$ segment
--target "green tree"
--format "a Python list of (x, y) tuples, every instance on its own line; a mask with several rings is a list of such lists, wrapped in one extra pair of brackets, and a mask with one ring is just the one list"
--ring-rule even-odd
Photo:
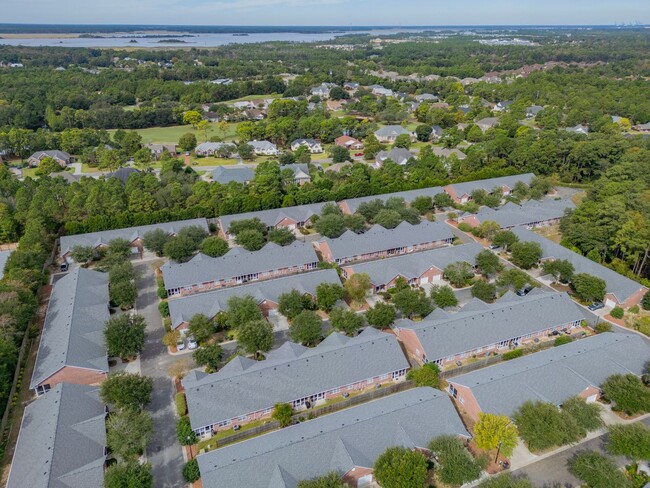
[(144, 248), (151, 252), (154, 252), (158, 257), (162, 256), (164, 252), (164, 248), (167, 243), (171, 238), (169, 234), (162, 229), (154, 229), (156, 230), (149, 231), (144, 234), (142, 238), (142, 241)]
[(237, 328), (246, 323), (261, 320), (264, 318), (262, 313), (255, 298), (249, 295), (241, 297), (237, 296), (230, 297), (227, 302), (226, 321), (229, 327), (233, 328)]
[(145, 171), (149, 171), (153, 164), (153, 156), (149, 148), (141, 148), (134, 154), (134, 158), (135, 166), (140, 169)]
[(377, 153), (378, 153), (385, 148), (378, 140), (374, 134), (370, 134), (364, 141), (364, 159), (368, 161), (375, 159)]
[(330, 311), (337, 301), (341, 300), (344, 296), (345, 291), (343, 287), (335, 283), (328, 283), (324, 282), (319, 284), (316, 288), (316, 302), (319, 310)]
[(63, 169), (62, 167), (57, 161), (50, 157), (44, 157), (39, 163), (37, 168), (35, 172), (37, 176), (46, 176), (52, 173), (62, 171)]
[(566, 260), (554, 260), (550, 261), (547, 261), (542, 264), (542, 269), (545, 274), (552, 275), (556, 283), (558, 280), (562, 282), (567, 283), (572, 279), (574, 272), (574, 267), (570, 261)]
[(208, 237), (208, 234), (205, 229), (200, 226), (190, 226), (184, 227), (177, 232), (177, 237), (185, 239), (186, 238), (190, 240), (194, 246), (195, 250), (199, 248), (204, 239)]
[(452, 288), (446, 285), (436, 285), (431, 288), (430, 293), (431, 298), (435, 305), (441, 308), (450, 307), (455, 307), (458, 303), (458, 299), (454, 293)]
[(272, 415), (272, 419), (277, 420), (281, 428), (289, 426), (292, 422), (293, 410), (290, 404), (284, 403), (276, 403), (273, 410)]
[(189, 483), (193, 483), (200, 479), (200, 471), (197, 459), (195, 458), (188, 461), (184, 466), (182, 471), (184, 479)]
[(433, 308), (430, 300), (422, 290), (417, 289), (413, 289), (409, 287), (395, 293), (393, 297), (393, 302), (396, 308), (401, 311), (404, 316), (411, 317), (416, 316), (423, 317), (429, 314)]
[(313, 345), (318, 341), (322, 333), (322, 319), (314, 311), (304, 310), (294, 317), (289, 329), (289, 335), (292, 341), (306, 345)]
[(256, 358), (260, 352), (268, 352), (272, 347), (274, 343), (273, 327), (265, 320), (257, 320), (245, 323), (239, 326), (237, 339), (238, 343), (244, 350), (248, 354), (253, 354)]
[(325, 237), (332, 238), (340, 237), (346, 231), (344, 216), (337, 214), (327, 214), (318, 219), (315, 223), (315, 228), (318, 233)]
[(427, 363), (418, 368), (409, 370), (407, 374), (407, 379), (413, 381), (417, 387), (429, 387), (439, 389), (440, 387), (440, 381), (439, 377), (440, 369), (435, 363)]
[(433, 439), (429, 444), (429, 448), (436, 456), (441, 466), (437, 471), (438, 476), (442, 482), (451, 485), (459, 485), (467, 483), (478, 478), (482, 470), (481, 466), (469, 453), (461, 440), (453, 436), (440, 436)]
[(628, 374), (624, 375), (616, 374), (608, 377), (601, 386), (602, 391), (605, 398), (613, 403), (612, 409), (616, 411), (620, 411), (624, 412), (628, 415), (633, 415), (650, 412), (650, 388), (646, 387), (640, 378), (633, 374)]
[(333, 328), (344, 333), (349, 336), (353, 336), (364, 324), (364, 319), (363, 315), (358, 314), (351, 310), (348, 310), (341, 307), (334, 307), (329, 316), (331, 324)]
[(381, 302), (377, 302), (373, 307), (367, 310), (365, 314), (368, 324), (376, 328), (381, 329), (387, 328), (394, 323), (396, 316), (396, 312), (395, 307), (389, 304)]
[(249, 251), (256, 251), (262, 248), (267, 242), (264, 234), (258, 231), (250, 229), (251, 230), (244, 230), (237, 234), (235, 238), (235, 242), (243, 247)]
[(218, 257), (222, 256), (227, 253), (230, 249), (227, 241), (221, 238), (215, 236), (211, 236), (204, 239), (200, 245), (200, 249), (203, 254), (213, 257)]
[(330, 156), (332, 159), (333, 163), (342, 163), (346, 161), (350, 161), (351, 159), (350, 153), (347, 148), (335, 145), (330, 149)]
[(133, 358), (137, 355), (144, 345), (146, 323), (144, 317), (138, 315), (122, 314), (107, 321), (105, 327), (104, 336), (109, 356), (119, 357), (123, 359)]
[(348, 486), (341, 480), (341, 476), (336, 472), (332, 472), (322, 476), (308, 480), (303, 480), (298, 483), (298, 488), (348, 488)]
[(196, 314), (189, 320), (188, 328), (191, 335), (200, 343), (207, 341), (215, 332), (214, 322), (210, 318), (203, 314)]
[(203, 118), (200, 112), (195, 110), (188, 110), (183, 115), (183, 123), (194, 126), (196, 128), (198, 124)]
[(594, 451), (581, 451), (569, 460), (569, 470), (572, 474), (585, 483), (587, 487), (594, 488), (606, 487), (609, 488), (633, 488), (632, 484), (618, 468), (616, 464), (612, 459)]
[(261, 222), (259, 218), (255, 217), (256, 218), (237, 220), (232, 222), (228, 229), (228, 233), (232, 235), (237, 236), (241, 232), (245, 230), (254, 230), (262, 234), (266, 233), (266, 225)]
[(153, 478), (150, 464), (141, 464), (136, 461), (125, 464), (114, 464), (109, 466), (106, 470), (104, 476), (104, 488), (153, 488)]
[(70, 255), (74, 261), (82, 265), (94, 260), (98, 257), (97, 251), (91, 246), (83, 246), (77, 245), (72, 248)]
[(242, 143), (237, 146), (237, 152), (240, 157), (244, 160), (252, 160), (255, 158), (255, 154), (253, 149), (252, 146), (246, 143)]
[(506, 457), (510, 457), (518, 443), (518, 432), (517, 428), (510, 420), (507, 416), (503, 415), (488, 414), (480, 412), (478, 421), (474, 427), (474, 440), (478, 447), (486, 451), (497, 449)]
[(648, 291), (643, 297), (641, 301), (641, 305), (644, 310), (650, 310), (650, 291)]
[(185, 416), (179, 419), (177, 423), (177, 430), (176, 428), (178, 442), (183, 446), (191, 445), (195, 444), (198, 440), (196, 433), (192, 430), (189, 418)]
[(106, 248), (104, 262), (110, 267), (115, 264), (118, 264), (126, 260), (129, 260), (131, 255), (131, 247), (128, 240), (120, 238), (112, 239)]
[(101, 385), (100, 390), (100, 395), (103, 402), (114, 405), (118, 408), (142, 409), (150, 402), (153, 386), (153, 380), (149, 377), (136, 374), (120, 372), (109, 376)]
[(149, 413), (144, 411), (136, 411), (127, 409), (111, 413), (106, 423), (107, 427), (107, 444), (113, 454), (120, 459), (127, 461), (134, 460), (142, 454), (146, 448), (153, 429), (153, 422)]
[(572, 417), (582, 432), (583, 437), (588, 432), (594, 431), (600, 428), (603, 424), (601, 417), (601, 411), (600, 406), (596, 403), (588, 403), (582, 398), (578, 396), (574, 396), (563, 403), (562, 408), (563, 413)]
[(383, 209), (378, 212), (374, 218), (374, 223), (382, 226), (387, 229), (392, 229), (398, 226), (402, 221), (402, 217), (398, 211), (390, 209)]
[(411, 145), (411, 140), (409, 135), (407, 134), (399, 134), (395, 139), (394, 144), (393, 142), (393, 147), (398, 148), (402, 148), (409, 149)]
[(532, 283), (531, 277), (525, 272), (515, 268), (503, 270), (496, 282), (498, 286), (511, 288), (515, 290), (520, 290), (528, 284)]
[(192, 255), (197, 248), (196, 244), (189, 237), (183, 236), (177, 236), (172, 238), (163, 246), (163, 252), (165, 256), (177, 262), (183, 262)]
[(193, 352), (193, 358), (197, 365), (205, 366), (209, 372), (216, 372), (223, 356), (223, 350), (217, 342), (200, 347)]
[(518, 428), (520, 436), (527, 444), (530, 451), (540, 451), (571, 442), (576, 442), (583, 434), (571, 417), (560, 412), (556, 406), (550, 403), (536, 402), (527, 401), (519, 407), (512, 417)]
[(471, 292), (472, 296), (481, 300), (489, 303), (495, 300), (496, 294), (496, 286), (484, 280), (478, 280), (472, 285)]
[(458, 288), (467, 286), (471, 281), (474, 276), (474, 272), (471, 265), (468, 263), (463, 261), (459, 261), (448, 264), (444, 269), (442, 276), (454, 286)]
[(495, 233), (492, 240), (492, 244), (500, 247), (507, 251), (507, 250), (511, 249), (512, 245), (518, 241), (518, 237), (511, 231), (507, 230), (503, 230)]
[(650, 459), (650, 427), (647, 426), (640, 422), (636, 422), (626, 425), (618, 424), (609, 426), (609, 435), (607, 441), (607, 449), (611, 454), (624, 456), (636, 462)]
[(301, 293), (294, 289), (280, 295), (278, 301), (278, 309), (280, 313), (290, 320), (300, 314), (304, 309), (303, 297)]
[(410, 203), (411, 207), (416, 209), (422, 216), (433, 209), (433, 199), (428, 196), (418, 196)]
[(606, 282), (601, 278), (585, 273), (578, 273), (573, 276), (571, 283), (572, 288), (580, 299), (584, 301), (603, 301), (606, 291)]
[(364, 273), (355, 273), (346, 280), (344, 284), (344, 288), (347, 295), (350, 299), (356, 302), (362, 302), (369, 290), (371, 285), (370, 276)]
[(296, 236), (292, 231), (287, 228), (273, 228), (268, 232), (267, 237), (270, 242), (273, 242), (281, 246), (285, 246), (291, 244), (296, 240)]
[(537, 263), (542, 256), (542, 250), (540, 244), (536, 242), (515, 242), (511, 247), (511, 252), (512, 262), (517, 266), (524, 269), (530, 269)]
[(184, 152), (191, 152), (196, 148), (197, 144), (197, 140), (195, 134), (191, 133), (186, 133), (179, 138), (178, 144), (179, 148)]
[(503, 266), (500, 261), (497, 255), (488, 250), (483, 250), (476, 255), (475, 259), (475, 263), (477, 267), (480, 271), (485, 277), (496, 274), (502, 270)]
[(431, 139), (432, 131), (432, 126), (427, 124), (423, 124), (417, 126), (415, 130), (416, 136), (418, 141), (423, 142), (427, 142)]
[(426, 486), (427, 472), (427, 460), (420, 452), (401, 447), (390, 447), (379, 456), (375, 462), (374, 467), (374, 475), (378, 483), (384, 488), (423, 488)]

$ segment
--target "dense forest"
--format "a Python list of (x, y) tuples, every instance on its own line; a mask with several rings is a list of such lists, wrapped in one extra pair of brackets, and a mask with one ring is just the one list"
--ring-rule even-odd
[[(637, 280), (647, 279), (650, 271), (650, 140), (642, 135), (623, 134), (612, 115), (637, 123), (650, 122), (650, 65), (644, 55), (650, 48), (650, 36), (640, 31), (529, 32), (535, 46), (486, 46), (471, 36), (455, 36), (434, 42), (410, 39), (375, 47), (359, 34), (342, 37), (331, 43), (363, 43), (363, 47), (351, 50), (323, 49), (311, 44), (274, 43), (226, 46), (214, 49), (131, 51), (81, 49), (0, 47), (0, 62), (24, 64), (24, 68), (0, 68), (0, 149), (7, 155), (22, 158), (37, 150), (62, 149), (89, 161), (96, 147), (108, 144), (117, 149), (124, 162), (141, 148), (140, 136), (127, 130), (109, 134), (108, 129), (133, 129), (181, 124), (185, 112), (243, 96), (275, 93), (290, 97), (308, 97), (310, 88), (320, 82), (378, 84), (410, 95), (433, 92), (450, 105), (449, 110), (422, 104), (413, 115), (421, 126), (439, 125), (445, 131), (440, 144), (451, 148), (466, 140), (465, 159), (439, 158), (427, 145), (403, 167), (389, 162), (377, 169), (357, 162), (339, 173), (312, 170), (312, 182), (298, 187), (275, 161), (259, 163), (250, 185), (208, 183), (173, 157), (164, 160), (159, 175), (147, 170), (131, 176), (124, 185), (118, 179), (86, 178), (70, 183), (55, 174), (19, 181), (6, 165), (0, 166), (0, 241), (20, 243), (9, 259), (0, 288), (0, 408), (6, 403), (20, 343), (36, 308), (36, 292), (47, 281), (43, 270), (57, 236), (202, 216), (208, 217), (285, 206), (342, 199), (531, 171), (554, 180), (587, 188), (586, 198), (562, 222), (564, 244)], [(305, 101), (284, 100), (273, 107), (265, 120), (238, 124), (238, 143), (267, 138), (282, 147), (297, 137), (315, 137), (328, 144), (343, 132), (365, 140), (368, 160), (383, 147), (371, 135), (380, 123), (400, 123), (407, 117), (403, 104), (360, 90), (350, 109), (369, 120), (347, 114), (339, 118), (320, 108), (309, 112)], [(464, 87), (459, 79), (549, 62), (562, 63), (503, 83), (477, 82)], [(473, 121), (493, 115), (486, 102), (513, 101), (497, 128), (482, 132)], [(395, 71), (403, 75), (441, 75), (439, 79), (385, 79), (370, 72)], [(530, 104), (545, 106), (533, 124), (520, 124)], [(561, 130), (578, 124), (589, 124), (588, 136)], [(211, 84), (209, 80), (225, 77), (235, 80), (229, 85)], [(293, 162), (292, 157), (281, 157), (280, 163)]]

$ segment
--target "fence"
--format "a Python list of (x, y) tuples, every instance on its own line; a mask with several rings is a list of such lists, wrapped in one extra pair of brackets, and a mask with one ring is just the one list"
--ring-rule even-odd
[[(317, 417), (376, 399), (409, 389), (415, 386), (411, 381), (402, 381), (400, 382), (378, 388), (368, 392), (353, 396), (338, 402), (294, 414), (292, 418), (294, 423), (298, 423), (308, 418)], [(217, 446), (220, 447), (268, 432), (278, 429), (280, 427), (277, 421), (273, 420), (262, 425), (231, 434), (217, 441)]]

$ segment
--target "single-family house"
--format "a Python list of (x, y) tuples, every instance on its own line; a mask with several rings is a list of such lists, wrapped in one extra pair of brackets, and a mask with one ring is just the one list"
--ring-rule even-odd
[(450, 244), (453, 240), (453, 235), (447, 225), (441, 222), (422, 221), (419, 225), (413, 225), (403, 220), (395, 229), (388, 229), (376, 224), (361, 235), (348, 230), (337, 239), (324, 238), (314, 243), (325, 261), (341, 265), (352, 262), (383, 258), (441, 247)]
[(348, 215), (355, 213), (361, 204), (377, 200), (384, 202), (392, 198), (400, 198), (407, 204), (409, 204), (418, 197), (423, 196), (429, 197), (433, 199), (437, 194), (444, 192), (442, 187), (432, 187), (398, 192), (353, 198), (343, 200), (338, 203), (343, 212)]
[(377, 96), (381, 96), (388, 97), (393, 96), (394, 92), (390, 89), (388, 89), (380, 85), (372, 85), (368, 87), (370, 88), (373, 95)]
[(513, 103), (512, 101), (499, 101), (495, 106), (493, 110), (499, 112), (503, 112), (507, 110)]
[(418, 102), (431, 101), (438, 101), (439, 99), (438, 97), (432, 94), (428, 93), (422, 93), (424, 94), (419, 94), (414, 97)]
[(650, 347), (640, 336), (633, 334), (604, 333), (485, 368), (449, 379), (449, 392), (458, 404), (472, 419), (477, 420), (480, 412), (510, 416), (526, 401), (544, 401), (560, 406), (571, 397), (580, 396), (588, 402), (596, 401), (600, 395), (600, 386), (611, 374), (630, 374), (641, 375), (650, 356)]
[(218, 314), (227, 310), (229, 299), (234, 296), (239, 297), (252, 296), (257, 302), (264, 315), (268, 317), (277, 313), (279, 297), (284, 293), (296, 290), (302, 295), (316, 296), (316, 288), (320, 283), (342, 284), (335, 269), (326, 269), (305, 273), (301, 273), (233, 287), (226, 287), (202, 293), (198, 293), (168, 300), (172, 328), (182, 331), (186, 329), (192, 317), (197, 314), (202, 314), (210, 318), (215, 318)]
[(221, 120), (221, 116), (217, 113), (212, 111), (207, 111), (203, 114), (203, 118), (209, 122), (214, 123), (218, 122)]
[(116, 171), (106, 174), (106, 179), (117, 178), (125, 186), (129, 177), (133, 174), (139, 174), (140, 172), (138, 169), (130, 167), (119, 167)]
[(60, 383), (65, 382), (88, 385), (97, 385), (105, 379), (108, 372), (108, 359), (103, 333), (106, 321), (110, 318), (108, 287), (108, 274), (78, 267), (54, 284), (48, 306), (30, 387), (38, 395), (42, 395)]
[(246, 166), (241, 166), (218, 166), (212, 173), (212, 177), (213, 181), (222, 184), (227, 184), (231, 182), (235, 182), (245, 184), (247, 184), (254, 179), (255, 175), (253, 168)]
[(500, 189), (503, 196), (509, 195), (517, 182), (522, 182), (529, 185), (535, 175), (531, 173), (516, 175), (478, 180), (460, 183), (451, 184), (443, 187), (444, 191), (451, 196), (456, 203), (464, 204), (472, 199), (472, 193), (476, 190), (483, 190), (490, 194), (496, 189)]
[(195, 149), (195, 154), (198, 156), (214, 156), (221, 148), (231, 145), (234, 149), (234, 144), (230, 144), (222, 142), (205, 142), (198, 145)]
[(532, 105), (527, 107), (525, 111), (525, 115), (527, 119), (531, 119), (537, 116), (538, 113), (542, 111), (544, 107), (539, 105)]
[(344, 90), (352, 92), (357, 90), (359, 87), (360, 86), (359, 83), (353, 82), (347, 82), (343, 84), (343, 86)]
[(606, 293), (604, 302), (606, 306), (611, 307), (619, 306), (625, 308), (640, 304), (642, 297), (648, 292), (648, 288), (633, 280), (564, 247), (542, 236), (523, 227), (516, 227), (512, 230), (521, 242), (533, 241), (539, 243), (542, 249), (541, 261), (562, 259), (570, 261), (573, 265), (576, 273), (586, 273), (603, 279), (606, 283)]
[(437, 141), (441, 138), (443, 134), (443, 130), (441, 126), (437, 125), (433, 125), (432, 127), (431, 138), (433, 141)]
[(394, 330), (405, 347), (410, 357), (419, 363), (435, 363), (442, 367), (470, 358), (505, 352), (512, 348), (547, 337), (554, 331), (568, 331), (579, 326), (585, 317), (583, 310), (564, 293), (548, 292), (536, 288), (523, 298), (510, 291), (494, 303), (489, 304), (475, 298), (467, 304), (457, 313), (448, 313), (439, 308), (420, 322), (403, 319), (394, 324)]
[(255, 106), (252, 101), (248, 100), (243, 100), (245, 101), (239, 101), (231, 103), (233, 107), (240, 110), (250, 109), (254, 109), (256, 107)]
[(321, 143), (313, 139), (300, 139), (294, 140), (291, 144), (291, 150), (296, 151), (300, 147), (307, 147), (310, 153), (314, 154), (317, 153), (322, 153), (323, 149)]
[(252, 147), (254, 154), (259, 155), (277, 156), (279, 153), (277, 146), (269, 141), (263, 140), (261, 141), (255, 140), (248, 142), (248, 145)]
[(53, 159), (60, 165), (64, 167), (75, 162), (75, 159), (68, 153), (64, 151), (56, 150), (50, 150), (46, 151), (40, 151), (33, 154), (28, 158), (28, 163), (30, 167), (38, 167), (40, 163), (43, 159), (48, 157)]
[(313, 96), (317, 96), (323, 98), (329, 98), (330, 92), (332, 88), (336, 86), (336, 84), (328, 83), (322, 83), (321, 85), (311, 88), (310, 93)]
[(118, 238), (127, 240), (134, 249), (141, 254), (143, 251), (142, 240), (142, 236), (151, 230), (161, 229), (173, 236), (182, 228), (193, 226), (198, 226), (209, 232), (208, 224), (205, 218), (193, 219), (125, 228), (87, 233), (83, 234), (62, 236), (60, 239), (60, 255), (64, 258), (68, 257), (72, 249), (76, 246), (99, 248), (107, 246), (112, 240)]
[(257, 251), (247, 251), (242, 248), (234, 248), (221, 257), (210, 257), (200, 253), (185, 263), (168, 262), (160, 268), (162, 272), (165, 287), (169, 296), (184, 295), (232, 286), (236, 286), (255, 281), (265, 280), (316, 269), (318, 265), (318, 258), (311, 244), (296, 241), (286, 246), (280, 246), (274, 243), (268, 243), (261, 249)]
[(106, 427), (106, 408), (99, 396), (99, 388), (69, 383), (60, 383), (47, 395), (27, 405), (24, 412), (6, 486), (8, 488), (46, 487), (55, 488), (81, 487), (86, 488), (102, 488), (104, 484), (104, 470), (107, 456)]
[(176, 144), (156, 144), (150, 143), (145, 145), (146, 148), (149, 149), (153, 156), (156, 161), (161, 159), (164, 153), (169, 153), (174, 158), (178, 153)]
[(517, 226), (524, 226), (528, 228), (548, 226), (559, 223), (560, 219), (565, 215), (566, 210), (576, 208), (571, 199), (563, 199), (559, 200), (551, 199), (545, 199), (541, 201), (533, 200), (529, 200), (519, 205), (512, 202), (508, 202), (497, 209), (493, 209), (489, 207), (483, 207), (475, 214), (466, 215), (458, 218), (458, 223), (466, 223), (471, 226), (475, 227), (487, 221), (496, 222), (503, 229), (511, 229)]
[(643, 132), (650, 132), (650, 122), (643, 124), (638, 124), (634, 126), (633, 125), (633, 129), (636, 131)]
[(344, 135), (335, 139), (334, 143), (338, 146), (343, 147), (350, 150), (361, 150), (364, 146), (362, 142), (352, 137)]
[(248, 110), (244, 110), (243, 114), (246, 119), (249, 120), (259, 121), (264, 120), (265, 116), (264, 112), (258, 109), (246, 109)]
[(442, 283), (444, 269), (448, 264), (461, 261), (469, 263), (474, 268), (476, 255), (484, 249), (480, 244), (474, 242), (466, 244), (446, 247), (392, 257), (383, 259), (345, 265), (341, 269), (343, 275), (348, 278), (355, 274), (367, 274), (370, 278), (372, 293), (378, 293), (393, 288), (399, 278), (406, 280), (410, 286), (419, 286), (432, 283)]
[(256, 218), (266, 225), (268, 230), (275, 228), (286, 228), (290, 230), (294, 230), (310, 224), (311, 220), (314, 215), (319, 215), (323, 207), (331, 201), (311, 204), (258, 211), (220, 216), (218, 219), (219, 232), (220, 236), (226, 239), (231, 239), (234, 237), (228, 232), (232, 223), (238, 221)]
[(290, 342), (268, 353), (264, 361), (256, 361), (239, 355), (215, 373), (207, 374), (195, 369), (183, 379), (191, 427), (199, 435), (211, 435), (218, 431), (270, 417), (275, 403), (288, 403), (296, 410), (308, 410), (331, 399), (340, 397), (346, 393), (355, 393), (376, 388), (377, 384), (381, 385), (403, 380), (409, 365), (395, 336), (372, 328), (367, 328), (356, 337), (349, 337), (336, 332), (329, 335), (316, 347), (310, 348)]
[(389, 125), (391, 126), (386, 126), (379, 129), (374, 133), (379, 142), (386, 143), (393, 143), (398, 136), (403, 135), (407, 135), (411, 138), (414, 138), (413, 133), (403, 127), (399, 125)]
[(296, 488), (299, 482), (336, 472), (348, 486), (371, 486), (374, 480), (373, 469), (376, 460), (387, 448), (396, 446), (425, 451), (431, 439), (445, 434), (469, 440), (469, 435), (455, 410), (448, 396), (432, 388), (420, 387), (385, 397), (340, 411), (203, 454), (197, 458), (204, 488), (246, 488), (255, 487)]
[(225, 85), (231, 85), (233, 82), (233, 80), (229, 78), (222, 78), (220, 79), (216, 79), (211, 81), (212, 84)]
[(339, 111), (343, 110), (348, 101), (344, 100), (327, 100), (325, 103), (327, 110), (332, 111)]
[(377, 153), (375, 160), (375, 165), (380, 168), (388, 159), (399, 165), (404, 166), (410, 159), (414, 158), (413, 154), (407, 149), (403, 148), (393, 148), (387, 151), (381, 151)]
[(494, 117), (486, 117), (475, 122), (476, 127), (477, 126), (484, 132), (498, 125), (499, 121), (498, 118)]
[(568, 127), (563, 129), (564, 131), (576, 134), (587, 135), (589, 132), (589, 128), (587, 125), (583, 124), (579, 124), (573, 127)]
[(290, 164), (288, 165), (284, 165), (279, 168), (283, 171), (286, 170), (291, 170), (294, 175), (294, 184), (302, 186), (307, 183), (311, 182), (311, 178), (308, 164)]
[(433, 154), (439, 157), (446, 159), (452, 157), (450, 156), (455, 156), (457, 159), (462, 160), (466, 159), (467, 155), (458, 149), (454, 148), (447, 148), (434, 146), (431, 148)]

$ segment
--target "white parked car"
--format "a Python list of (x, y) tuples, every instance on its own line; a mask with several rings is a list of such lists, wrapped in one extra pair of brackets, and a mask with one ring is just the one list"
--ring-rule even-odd
[(191, 336), (187, 338), (188, 344), (188, 348), (191, 350), (196, 349), (198, 346), (196, 340), (192, 337)]
[(179, 339), (176, 344), (177, 350), (180, 351), (185, 349), (185, 344), (183, 340), (184, 339)]

